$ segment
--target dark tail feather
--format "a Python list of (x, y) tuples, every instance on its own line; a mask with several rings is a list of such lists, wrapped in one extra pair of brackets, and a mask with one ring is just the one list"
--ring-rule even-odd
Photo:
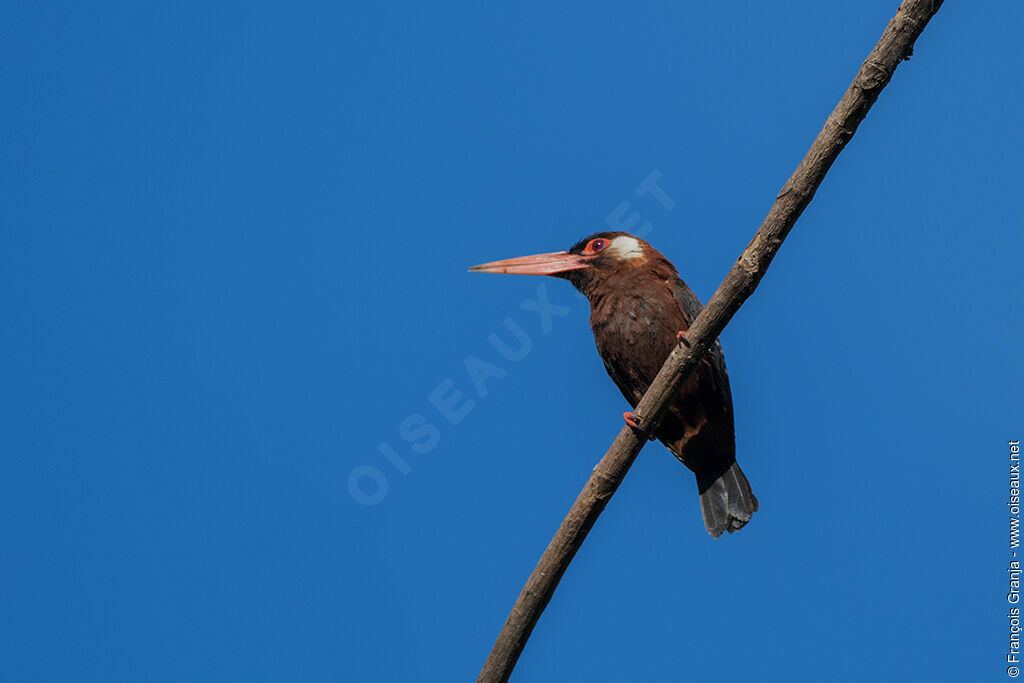
[(753, 493), (750, 485), (737, 463), (734, 460), (724, 472), (698, 473), (697, 478), (702, 512), (707, 531), (716, 539), (725, 531), (731, 533), (741, 528), (750, 520), (752, 515), (758, 508), (758, 502)]

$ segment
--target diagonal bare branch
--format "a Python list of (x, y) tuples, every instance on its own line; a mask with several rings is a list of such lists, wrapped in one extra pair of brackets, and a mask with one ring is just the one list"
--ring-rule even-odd
[(478, 681), (506, 681), (538, 620), (567, 567), (683, 383), (744, 301), (752, 294), (791, 229), (812, 198), (826, 174), (892, 76), (899, 63), (911, 56), (914, 43), (941, 5), (943, 0), (904, 0), (795, 171), (786, 182), (757, 232), (686, 334), (689, 346), (681, 344), (673, 350), (635, 410), (640, 421), (639, 430), (624, 427), (595, 469), (524, 586), (480, 674)]

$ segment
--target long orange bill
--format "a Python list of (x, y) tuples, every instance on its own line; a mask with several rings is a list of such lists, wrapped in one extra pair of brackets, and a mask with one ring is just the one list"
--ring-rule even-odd
[(590, 267), (589, 259), (580, 255), (564, 251), (558, 252), (539, 254), (497, 261), (469, 267), (469, 272), (539, 275), (551, 275)]

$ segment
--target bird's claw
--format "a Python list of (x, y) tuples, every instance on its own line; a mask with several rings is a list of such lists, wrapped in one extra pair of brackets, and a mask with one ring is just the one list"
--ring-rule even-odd
[(681, 343), (688, 348), (691, 346), (689, 342), (686, 337), (686, 331), (679, 331), (676, 335), (677, 341)]
[[(642, 431), (640, 425), (641, 419), (633, 411), (628, 411), (623, 414), (623, 417), (626, 425), (635, 430)], [(656, 438), (654, 434), (652, 434), (647, 437), (651, 442)]]

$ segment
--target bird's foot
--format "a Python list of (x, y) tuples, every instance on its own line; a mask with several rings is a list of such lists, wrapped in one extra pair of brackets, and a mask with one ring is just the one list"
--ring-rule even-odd
[(681, 343), (688, 348), (691, 346), (689, 342), (686, 337), (686, 331), (678, 331), (676, 337), (677, 341)]
[[(635, 430), (641, 431), (641, 427), (640, 425), (641, 419), (633, 411), (628, 411), (622, 414), (626, 425)], [(647, 438), (652, 441), (656, 438), (654, 434), (650, 434)]]

